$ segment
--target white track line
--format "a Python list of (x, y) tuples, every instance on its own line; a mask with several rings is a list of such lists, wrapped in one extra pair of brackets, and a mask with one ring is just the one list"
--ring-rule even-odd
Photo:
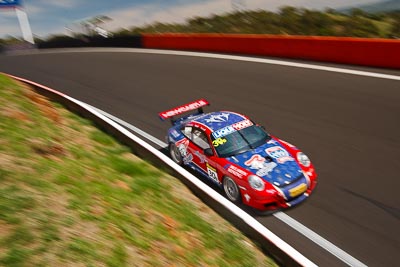
[(100, 113), (116, 122), (121, 125), (133, 131), (138, 134), (154, 143), (163, 148), (168, 146), (168, 144), (156, 138), (140, 129), (116, 117), (99, 109), (92, 106), (88, 104), (81, 102), (79, 102), (83, 105), (86, 105), (90, 107)]
[(299, 222), (294, 219), (286, 214), (282, 212), (278, 212), (273, 214), (273, 216), (280, 220), (306, 237), (338, 258), (345, 263), (350, 266), (354, 266), (361, 267), (367, 266), (332, 243), (319, 235)]
[[(274, 218), (275, 217), (315, 243), (319, 246), (327, 251), (349, 266), (366, 267), (366, 265), (349, 254), (302, 224), (286, 214), (282, 212), (278, 212), (273, 214)], [(167, 147), (166, 143), (149, 134), (130, 124), (106, 112), (82, 102), (80, 103), (83, 105), (85, 105), (95, 110), (101, 114), (111, 119), (156, 144), (163, 148)]]
[(400, 81), (400, 76), (380, 73), (356, 70), (318, 65), (306, 63), (301, 63), (286, 61), (244, 56), (240, 56), (220, 54), (197, 52), (193, 52), (170, 50), (147, 49), (133, 48), (83, 48), (78, 49), (61, 49), (43, 50), (39, 52), (29, 52), (11, 55), (14, 56), (32, 54), (47, 54), (70, 53), (104, 52), (129, 53), (154, 54), (163, 55), (186, 56), (208, 58), (221, 59), (259, 63), (260, 63), (293, 67), (316, 70), (332, 72), (346, 74), (362, 76)]

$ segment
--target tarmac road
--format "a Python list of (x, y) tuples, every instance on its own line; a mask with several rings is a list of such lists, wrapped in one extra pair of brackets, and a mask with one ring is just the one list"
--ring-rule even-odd
[[(368, 266), (398, 266), (398, 256), (400, 245), (400, 81), (286, 66), (196, 57), (117, 52), (62, 53), (0, 56), (0, 71), (28, 79), (56, 89), (114, 115), (163, 140), (169, 124), (159, 121), (157, 112), (200, 98), (206, 98), (212, 105), (206, 110), (231, 110), (246, 114), (265, 126), (269, 132), (301, 148), (312, 159), (319, 177), (319, 184), (313, 195), (303, 204), (285, 213), (314, 231)], [(344, 263), (274, 217), (264, 216), (257, 219), (319, 266), (344, 266)], [(400, 71), (364, 69), (400, 76)]]

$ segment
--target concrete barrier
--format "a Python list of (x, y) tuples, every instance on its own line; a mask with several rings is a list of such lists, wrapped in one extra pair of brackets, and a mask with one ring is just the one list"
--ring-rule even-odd
[(100, 36), (88, 37), (74, 38), (66, 36), (62, 36), (49, 41), (43, 41), (38, 43), (37, 45), (39, 49), (58, 48), (65, 48), (88, 47), (120, 47), (141, 48), (141, 35), (135, 35), (133, 36), (118, 36), (114, 37), (106, 38)]
[(298, 59), (348, 64), (388, 68), (400, 69), (400, 40), (338, 37), (287, 36), (242, 34), (142, 34), (142, 44), (144, 48), (165, 49), (230, 53)]

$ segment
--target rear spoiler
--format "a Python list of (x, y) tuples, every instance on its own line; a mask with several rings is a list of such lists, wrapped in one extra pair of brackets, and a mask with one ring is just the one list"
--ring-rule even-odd
[(198, 113), (199, 114), (203, 113), (203, 107), (209, 105), (208, 101), (204, 99), (201, 99), (196, 101), (180, 106), (174, 108), (166, 111), (160, 112), (159, 115), (160, 119), (164, 121), (167, 119), (171, 119), (173, 124), (174, 120), (174, 117), (178, 115), (182, 115), (183, 114), (197, 109)]

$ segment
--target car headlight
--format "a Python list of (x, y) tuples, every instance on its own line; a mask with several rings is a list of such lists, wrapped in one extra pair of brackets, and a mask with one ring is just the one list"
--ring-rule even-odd
[(265, 188), (265, 184), (263, 180), (259, 177), (255, 175), (251, 175), (248, 177), (248, 181), (251, 187), (252, 188), (258, 191), (263, 191)]
[(297, 155), (297, 159), (301, 164), (302, 165), (305, 167), (309, 167), (311, 164), (311, 162), (307, 155), (302, 152), (298, 152)]

